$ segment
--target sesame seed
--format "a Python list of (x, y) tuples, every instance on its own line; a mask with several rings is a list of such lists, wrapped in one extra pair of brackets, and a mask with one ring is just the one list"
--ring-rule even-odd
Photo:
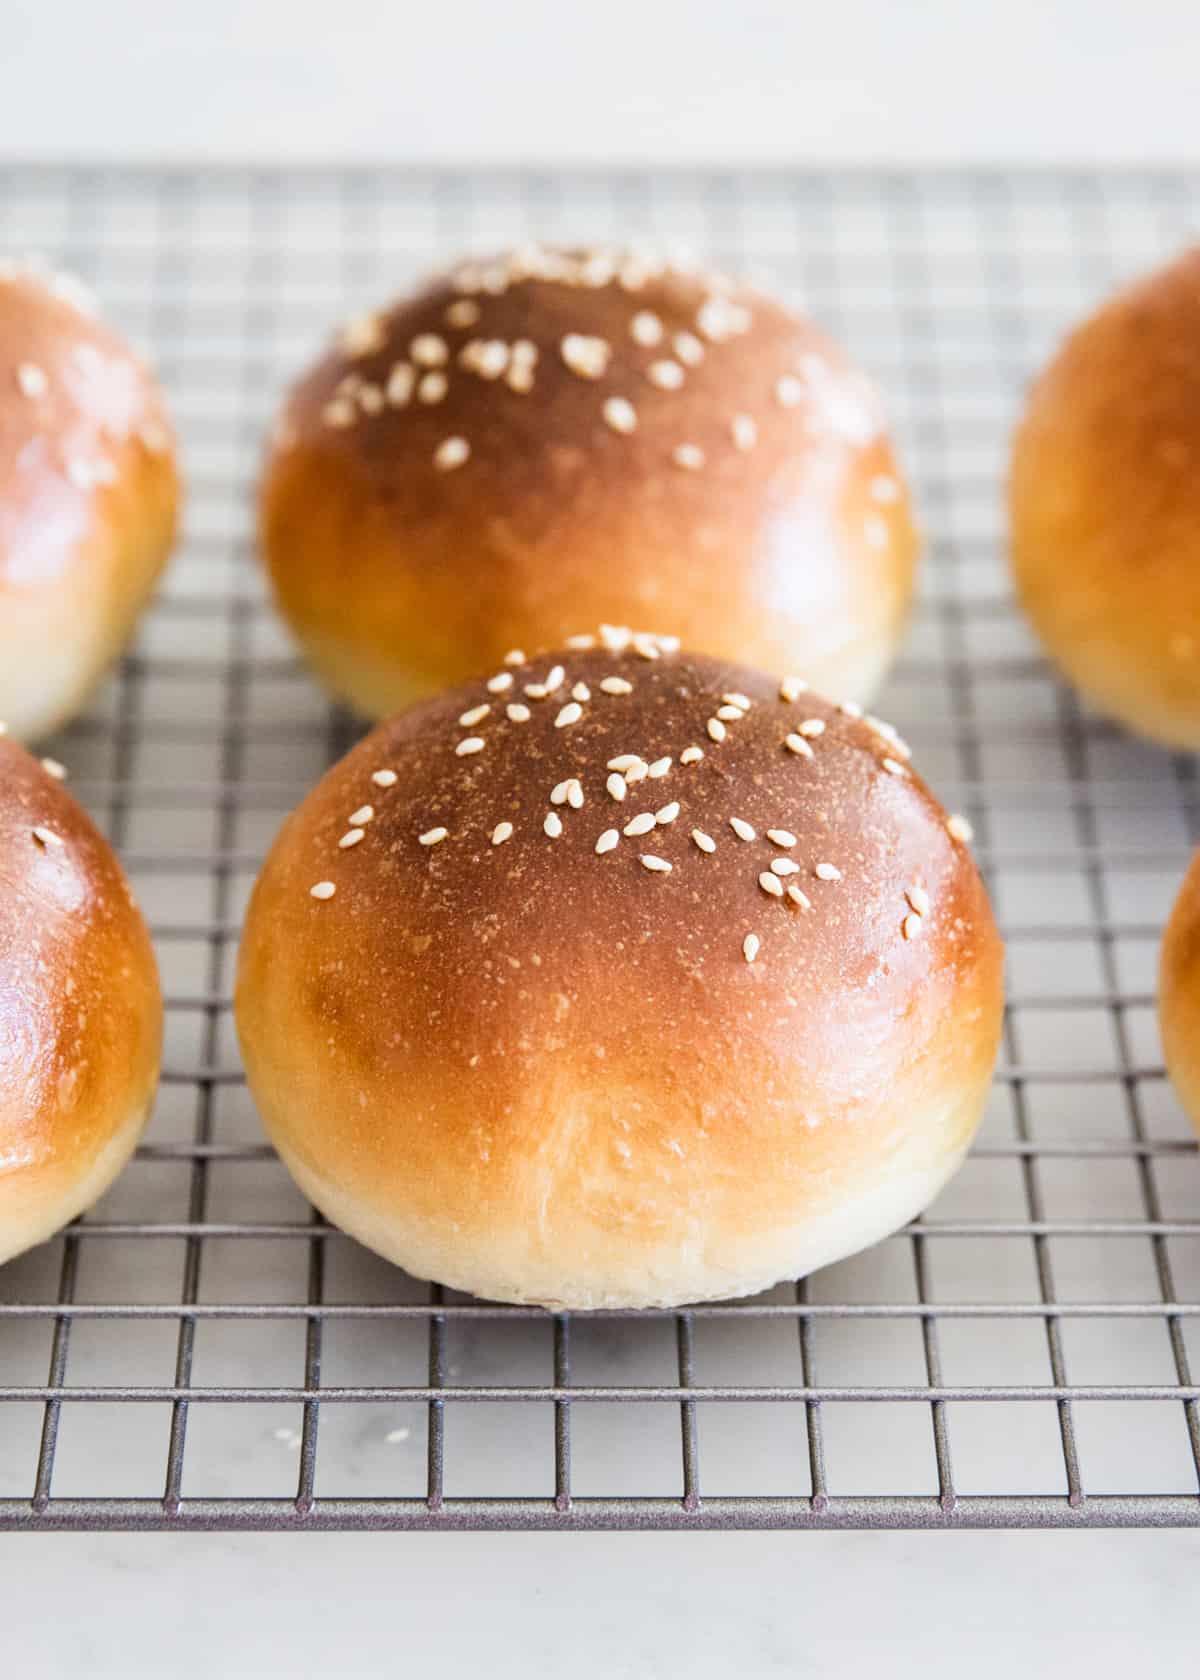
[(372, 773), (372, 781), (378, 786), (386, 788), (394, 785), (398, 779), (396, 771), (388, 769), (381, 769)]
[(459, 715), (458, 724), (464, 727), (471, 727), (478, 723), (490, 712), (491, 708), (488, 703), (483, 703)]
[(959, 814), (953, 814), (946, 820), (946, 828), (951, 837), (955, 840), (965, 844), (969, 843), (973, 838), (973, 829), (968, 820)]
[(543, 683), (535, 682), (524, 684), (524, 692), (531, 698), (540, 700), (547, 697), (548, 691)]
[(385, 339), (383, 324), (377, 316), (368, 314), (353, 319), (344, 325), (340, 334), (340, 346), (344, 354), (353, 357), (369, 354), (381, 348)]
[(401, 408), (405, 407), (411, 399), (415, 384), (415, 371), (408, 362), (397, 362), (390, 371), (386, 385), (386, 397), (389, 404), (394, 407)]
[(425, 374), (421, 379), (417, 388), (418, 400), (425, 404), (435, 404), (444, 399), (448, 389), (448, 383), (445, 375), (438, 371), (433, 371)]
[(799, 726), (797, 732), (803, 737), (812, 739), (821, 737), (825, 732), (827, 726), (823, 720), (815, 718), (811, 718), (803, 721)]
[(494, 380), (504, 375), (509, 367), (511, 354), (509, 347), (503, 340), (491, 340), (478, 343), (476, 352), (470, 362), (466, 363), (466, 349), (460, 355), (460, 359), (481, 377), (486, 380)]
[(439, 844), (448, 836), (448, 830), (444, 827), (439, 826), (426, 831), (419, 836), (419, 844), (427, 847)]
[(626, 628), (602, 624), (599, 628), (599, 635), (602, 643), (609, 651), (618, 652), (623, 652), (631, 640), (631, 632)]
[(758, 936), (752, 933), (748, 933), (743, 940), (742, 949), (745, 961), (750, 965), (755, 961), (761, 948), (761, 942)]
[(716, 843), (706, 832), (694, 828), (691, 832), (691, 837), (696, 846), (703, 852), (710, 854), (716, 851)]
[(602, 691), (611, 695), (624, 695), (632, 692), (633, 685), (625, 679), (618, 676), (608, 676), (601, 680), (599, 686)]
[(612, 772), (606, 780), (606, 788), (611, 797), (618, 801), (623, 801), (627, 793), (627, 785), (623, 776), (616, 772)]
[(425, 333), (414, 338), (410, 345), (410, 357), (417, 366), (432, 368), (444, 366), (448, 359), (448, 348), (445, 341), (439, 334)]
[(872, 514), (865, 519), (863, 528), (865, 538), (869, 546), (875, 548), (885, 548), (889, 540), (889, 528), (885, 519), (878, 515)]
[(595, 850), (597, 854), (602, 855), (615, 848), (619, 842), (619, 835), (616, 829), (610, 828), (602, 833), (596, 841)]
[(584, 793), (582, 785), (578, 778), (571, 778), (567, 787), (567, 803), (574, 809), (581, 809), (584, 803)]
[(42, 768), (54, 779), (61, 781), (66, 778), (67, 772), (65, 767), (61, 762), (49, 757), (41, 758)]
[(355, 409), (351, 403), (343, 399), (334, 399), (325, 405), (322, 411), (323, 424), (332, 429), (343, 429), (353, 424), (356, 417)]
[(563, 829), (562, 821), (555, 811), (549, 811), (543, 821), (543, 831), (548, 837), (555, 838), (561, 836)]
[(774, 828), (766, 831), (767, 837), (774, 845), (788, 849), (794, 847), (797, 843), (796, 837), (792, 832), (782, 829)]
[(478, 323), (481, 312), (477, 303), (467, 297), (453, 302), (445, 310), (444, 319), (448, 325), (458, 328), (466, 328)]
[(852, 701), (843, 701), (839, 703), (837, 708), (840, 713), (855, 719), (860, 719), (863, 715), (862, 707)]
[(736, 707), (744, 712), (750, 710), (752, 703), (750, 698), (738, 691), (731, 691), (723, 694), (721, 699), (726, 703)]
[(912, 940), (920, 935), (924, 923), (919, 915), (912, 913), (905, 917), (902, 926), (903, 937), (907, 940)]
[(565, 679), (565, 670), (561, 664), (557, 664), (551, 668), (544, 680), (544, 685), (547, 695), (553, 694), (563, 683)]
[(621, 754), (609, 760), (606, 767), (611, 770), (617, 770), (623, 772), (645, 762), (636, 754)]
[(371, 384), (365, 384), (357, 391), (357, 398), (359, 405), (365, 413), (374, 414), (381, 412), (384, 405), (384, 394), (379, 386)]
[(799, 406), (804, 397), (804, 386), (800, 380), (790, 375), (785, 375), (776, 382), (775, 390), (776, 398), (780, 405), (786, 408), (793, 408)]
[(913, 911), (919, 916), (927, 916), (930, 910), (931, 903), (928, 893), (918, 885), (912, 885), (905, 889), (905, 895)]
[(652, 854), (643, 854), (640, 858), (643, 867), (652, 872), (661, 873), (667, 873), (671, 872), (673, 865), (668, 861)]
[(535, 365), (539, 358), (539, 351), (536, 344), (524, 337), (513, 341), (511, 348), (511, 358), (514, 363), (530, 366)]
[(871, 479), (868, 489), (872, 499), (878, 503), (885, 504), (894, 503), (899, 499), (900, 489), (899, 485), (895, 479), (887, 475), (877, 475)]
[(62, 848), (64, 843), (60, 836), (48, 828), (40, 825), (34, 827), (32, 831), (34, 839), (44, 848)]
[(530, 708), (522, 703), (515, 702), (506, 705), (506, 713), (511, 722), (522, 723), (529, 721), (532, 715)]
[(761, 872), (758, 877), (758, 883), (761, 889), (770, 896), (782, 898), (784, 890), (783, 885), (776, 874), (769, 872)]
[(652, 311), (640, 311), (633, 316), (630, 325), (631, 335), (635, 342), (643, 347), (650, 348), (656, 345), (661, 341), (664, 331), (662, 321)]
[(614, 431), (624, 434), (632, 433), (637, 427), (637, 416), (633, 405), (624, 397), (614, 396), (608, 398), (603, 405), (602, 414), (605, 423)]
[(724, 724), (718, 717), (712, 717), (707, 720), (706, 729), (709, 736), (713, 741), (719, 743), (725, 741), (727, 732)]
[(591, 693), (590, 689), (586, 683), (581, 681), (574, 684), (571, 691), (574, 699), (582, 703), (590, 701), (591, 697)]
[(688, 746), (680, 755), (680, 764), (689, 765), (701, 761), (704, 756), (703, 749), (697, 746)]
[(456, 756), (468, 756), (476, 754), (484, 750), (485, 742), (480, 736), (471, 736), (458, 741), (455, 750)]
[(508, 651), (504, 656), (502, 663), (507, 666), (522, 666), (526, 661), (526, 657), (523, 650), (514, 648)]
[(743, 720), (746, 712), (740, 707), (730, 704), (725, 704), (718, 708), (716, 716), (726, 722), (737, 722)]
[(684, 369), (678, 362), (668, 359), (654, 361), (647, 370), (647, 377), (654, 385), (665, 390), (676, 390), (682, 387), (685, 381)]
[(434, 453), (434, 463), (441, 471), (451, 470), (465, 463), (470, 456), (470, 447), (467, 441), (460, 437), (452, 437), (443, 441)]
[(638, 759), (623, 772), (624, 777), (628, 785), (633, 786), (648, 777), (649, 768), (643, 760)]
[(675, 335), (672, 342), (677, 358), (686, 366), (695, 367), (703, 361), (705, 353), (704, 347), (700, 340), (689, 332), (682, 332)]
[(34, 399), (44, 396), (48, 388), (48, 378), (41, 366), (28, 362), (20, 363), (17, 372), (17, 382), (23, 394)]
[(672, 761), (671, 756), (665, 756), (654, 761), (647, 767), (647, 775), (652, 779), (660, 779), (668, 773), (671, 767)]
[(349, 849), (360, 843), (365, 837), (365, 830), (360, 827), (353, 827), (340, 837), (338, 844), (340, 849)]
[(505, 692), (512, 688), (514, 681), (511, 671), (502, 671), (489, 678), (485, 686), (489, 692), (496, 694)]
[(655, 814), (657, 823), (664, 826), (674, 822), (680, 814), (680, 805), (677, 801), (673, 801), (660, 808)]
[(808, 687), (807, 681), (795, 676), (786, 676), (781, 680), (779, 694), (781, 699), (789, 703), (794, 702)]
[(556, 716), (554, 727), (563, 728), (578, 722), (582, 717), (583, 713), (582, 706), (576, 701), (572, 700), (562, 707)]
[(799, 865), (789, 858), (784, 857), (773, 859), (771, 866), (772, 871), (778, 876), (782, 877), (799, 872)]
[(579, 376), (590, 379), (599, 379), (605, 373), (611, 353), (610, 345), (602, 338), (578, 334), (568, 334), (562, 340), (560, 350), (563, 361), (570, 370)]
[(758, 428), (754, 418), (745, 414), (737, 414), (731, 422), (731, 433), (735, 446), (739, 451), (748, 452), (755, 447), (758, 437)]
[(684, 443), (675, 447), (671, 455), (675, 464), (686, 470), (695, 471), (701, 470), (706, 462), (704, 452), (700, 447), (690, 443)]
[(812, 909), (812, 902), (797, 884), (790, 884), (786, 889), (786, 896), (802, 910), (807, 911)]
[(735, 834), (744, 841), (749, 842), (754, 841), (757, 837), (756, 831), (750, 823), (739, 817), (731, 817), (728, 822)]
[(795, 733), (789, 733), (785, 739), (785, 745), (790, 752), (799, 756), (810, 758), (814, 757), (813, 749), (803, 737)]
[(890, 774), (902, 777), (907, 776), (908, 772), (906, 766), (897, 760), (891, 757), (885, 757), (882, 761), (883, 768)]
[(656, 819), (653, 812), (643, 812), (631, 819), (624, 827), (623, 831), (626, 837), (637, 837), (652, 831), (656, 825)]
[(324, 880), (313, 885), (310, 889), (310, 896), (318, 900), (327, 900), (332, 898), (337, 890), (333, 881)]
[(550, 797), (552, 805), (559, 805), (566, 802), (569, 784), (569, 779), (564, 779), (553, 788)]
[(375, 815), (374, 806), (367, 804), (360, 807), (350, 816), (349, 821), (352, 826), (361, 826), (372, 821)]
[(528, 394), (534, 388), (534, 375), (532, 367), (525, 363), (511, 362), (505, 375), (505, 382), (509, 389), (518, 394)]
[(640, 657), (650, 661), (657, 660), (661, 655), (660, 639), (655, 638), (646, 634), (637, 634), (632, 639), (633, 650)]
[(491, 845), (496, 846), (501, 844), (510, 839), (514, 831), (513, 824), (508, 821), (501, 821), (493, 830), (491, 834)]
[(565, 646), (573, 650), (587, 650), (595, 647), (596, 637), (589, 633), (570, 635), (566, 640)]
[(831, 882), (842, 880), (842, 872), (834, 865), (827, 862), (819, 862), (815, 867), (815, 874), (820, 880)]

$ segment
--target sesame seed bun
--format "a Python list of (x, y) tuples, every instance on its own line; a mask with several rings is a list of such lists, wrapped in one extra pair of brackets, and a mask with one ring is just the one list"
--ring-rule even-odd
[(653, 1305), (747, 1293), (836, 1259), (880, 1238), (923, 1208), (960, 1164), (984, 1102), (1001, 1027), (1001, 946), (962, 821), (949, 818), (912, 769), (894, 731), (777, 679), (643, 638), (623, 648), (573, 648), (509, 666), (387, 721), (335, 766), (284, 825), (255, 889), (242, 942), (235, 1009), (250, 1085), (273, 1140), (305, 1194), (341, 1227), (414, 1273), (496, 1299), (576, 1307)]
[(1181, 885), (1165, 931), (1160, 957), (1159, 980), (1159, 1019), (1167, 1069), (1176, 1093), (1197, 1130), (1200, 1134), (1200, 851), (1194, 857)]
[(1110, 300), (1069, 336), (1033, 387), (1015, 439), (1010, 488), (1013, 563), (1019, 596), (1048, 652), (1069, 678), (1098, 708), (1157, 741), (1186, 748), (1200, 747), (1200, 246)]
[(122, 648), (167, 558), (175, 530), (179, 487), (171, 432), (156, 383), (126, 344), (90, 314), (85, 293), (68, 278), (0, 264), (0, 714), (17, 737), (34, 738), (57, 727), (77, 711)]
[(540, 247), (457, 268), (377, 314), (352, 323), (287, 398), (268, 456), (261, 491), (261, 547), (279, 605), (323, 682), (368, 715), (382, 715), (485, 667), (509, 647), (540, 648), (560, 642), (581, 622), (661, 620), (692, 646), (719, 656), (805, 672), (815, 684), (862, 699), (875, 689), (894, 652), (912, 590), (916, 546), (908, 502), (873, 390), (817, 327), (765, 296), (695, 269), (624, 251), (565, 252)]
[(147, 1117), (157, 1081), (163, 1007), (150, 939), (111, 848), (56, 777), (9, 739), (0, 739), (0, 1262), (46, 1238), (98, 1198), (128, 1160)]

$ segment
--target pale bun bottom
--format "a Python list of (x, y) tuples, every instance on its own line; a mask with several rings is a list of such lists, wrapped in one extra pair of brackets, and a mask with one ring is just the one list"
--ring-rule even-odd
[(20, 1169), (0, 1181), (0, 1264), (48, 1239), (100, 1199), (130, 1160), (148, 1119), (153, 1099), (140, 1099), (121, 1126), (113, 1133), (81, 1176), (59, 1176), (53, 1183), (31, 1186)]
[[(902, 1171), (896, 1165), (884, 1177), (832, 1209), (771, 1232), (749, 1230), (737, 1243), (723, 1242), (717, 1254), (700, 1242), (693, 1249), (630, 1254), (628, 1246), (614, 1245), (605, 1268), (573, 1277), (562, 1256), (536, 1256), (528, 1247), (513, 1254), (506, 1265), (500, 1259), (501, 1242), (477, 1238), (474, 1255), (449, 1229), (434, 1231), (392, 1220), (331, 1184), (284, 1147), (278, 1147), (281, 1158), (307, 1199), (338, 1228), (417, 1278), (433, 1280), (470, 1295), (511, 1304), (536, 1304), (554, 1310), (668, 1307), (755, 1294), (785, 1280), (797, 1279), (875, 1244), (924, 1211), (963, 1164), (965, 1146), (931, 1164)], [(946, 1126), (951, 1135), (969, 1135), (973, 1123)]]

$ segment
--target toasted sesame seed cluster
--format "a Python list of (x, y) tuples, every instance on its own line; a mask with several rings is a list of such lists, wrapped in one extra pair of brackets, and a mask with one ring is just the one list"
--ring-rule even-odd
[(170, 427), (154, 379), (129, 348), (94, 317), (90, 297), (72, 277), (0, 262), (0, 656), (0, 712), (22, 739), (45, 733), (76, 711), (120, 647), (169, 553), (179, 493)]
[(772, 665), (795, 663), (862, 695), (872, 686), (909, 595), (914, 545), (908, 507), (873, 390), (829, 340), (770, 298), (681, 258), (614, 246), (572, 251), (535, 245), (456, 267), (414, 296), (344, 326), (333, 348), (292, 393), (275, 429), (263, 490), (263, 548), (279, 601), (326, 679), (368, 711), (383, 712), (499, 658), (506, 644), (555, 645), (584, 614), (620, 622), (655, 601), (688, 644)]
[(572, 1305), (635, 1304), (738, 1293), (855, 1248), (921, 1207), (958, 1162), (982, 1104), (1000, 1024), (1000, 948), (962, 820), (947, 816), (913, 770), (903, 740), (854, 702), (830, 703), (798, 676), (779, 678), (681, 650), (674, 637), (605, 625), (536, 657), (514, 647), (480, 678), (383, 723), (330, 772), (284, 826), (253, 894), (240, 959), (236, 1013), (250, 1081), (274, 1140), (305, 1192), (342, 1226), (416, 1272), (486, 1294)]

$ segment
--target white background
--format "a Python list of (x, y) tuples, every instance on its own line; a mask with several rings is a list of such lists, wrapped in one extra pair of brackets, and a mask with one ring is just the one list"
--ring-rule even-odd
[[(4, 0), (0, 7), (0, 158), (532, 160), (938, 162), (1200, 160), (1196, 10), (1187, 0), (1013, 0), (996, 5), (829, 0), (824, 4), (700, 3), (444, 0), (443, 5), (295, 0), (268, 3)], [(1161, 1675), (1194, 1673), (1200, 1535), (976, 1535), (189, 1538), (0, 1538), (5, 1669), (55, 1675), (148, 1673), (155, 1657), (173, 1676), (432, 1672), (590, 1676), (846, 1675), (871, 1662), (896, 1675), (1116, 1672), (1135, 1661)]]
[(5, 0), (0, 7), (0, 156), (510, 160), (813, 160), (886, 161), (1186, 159), (1200, 152), (1196, 9), (1191, 0), (725, 0), (260, 0)]

